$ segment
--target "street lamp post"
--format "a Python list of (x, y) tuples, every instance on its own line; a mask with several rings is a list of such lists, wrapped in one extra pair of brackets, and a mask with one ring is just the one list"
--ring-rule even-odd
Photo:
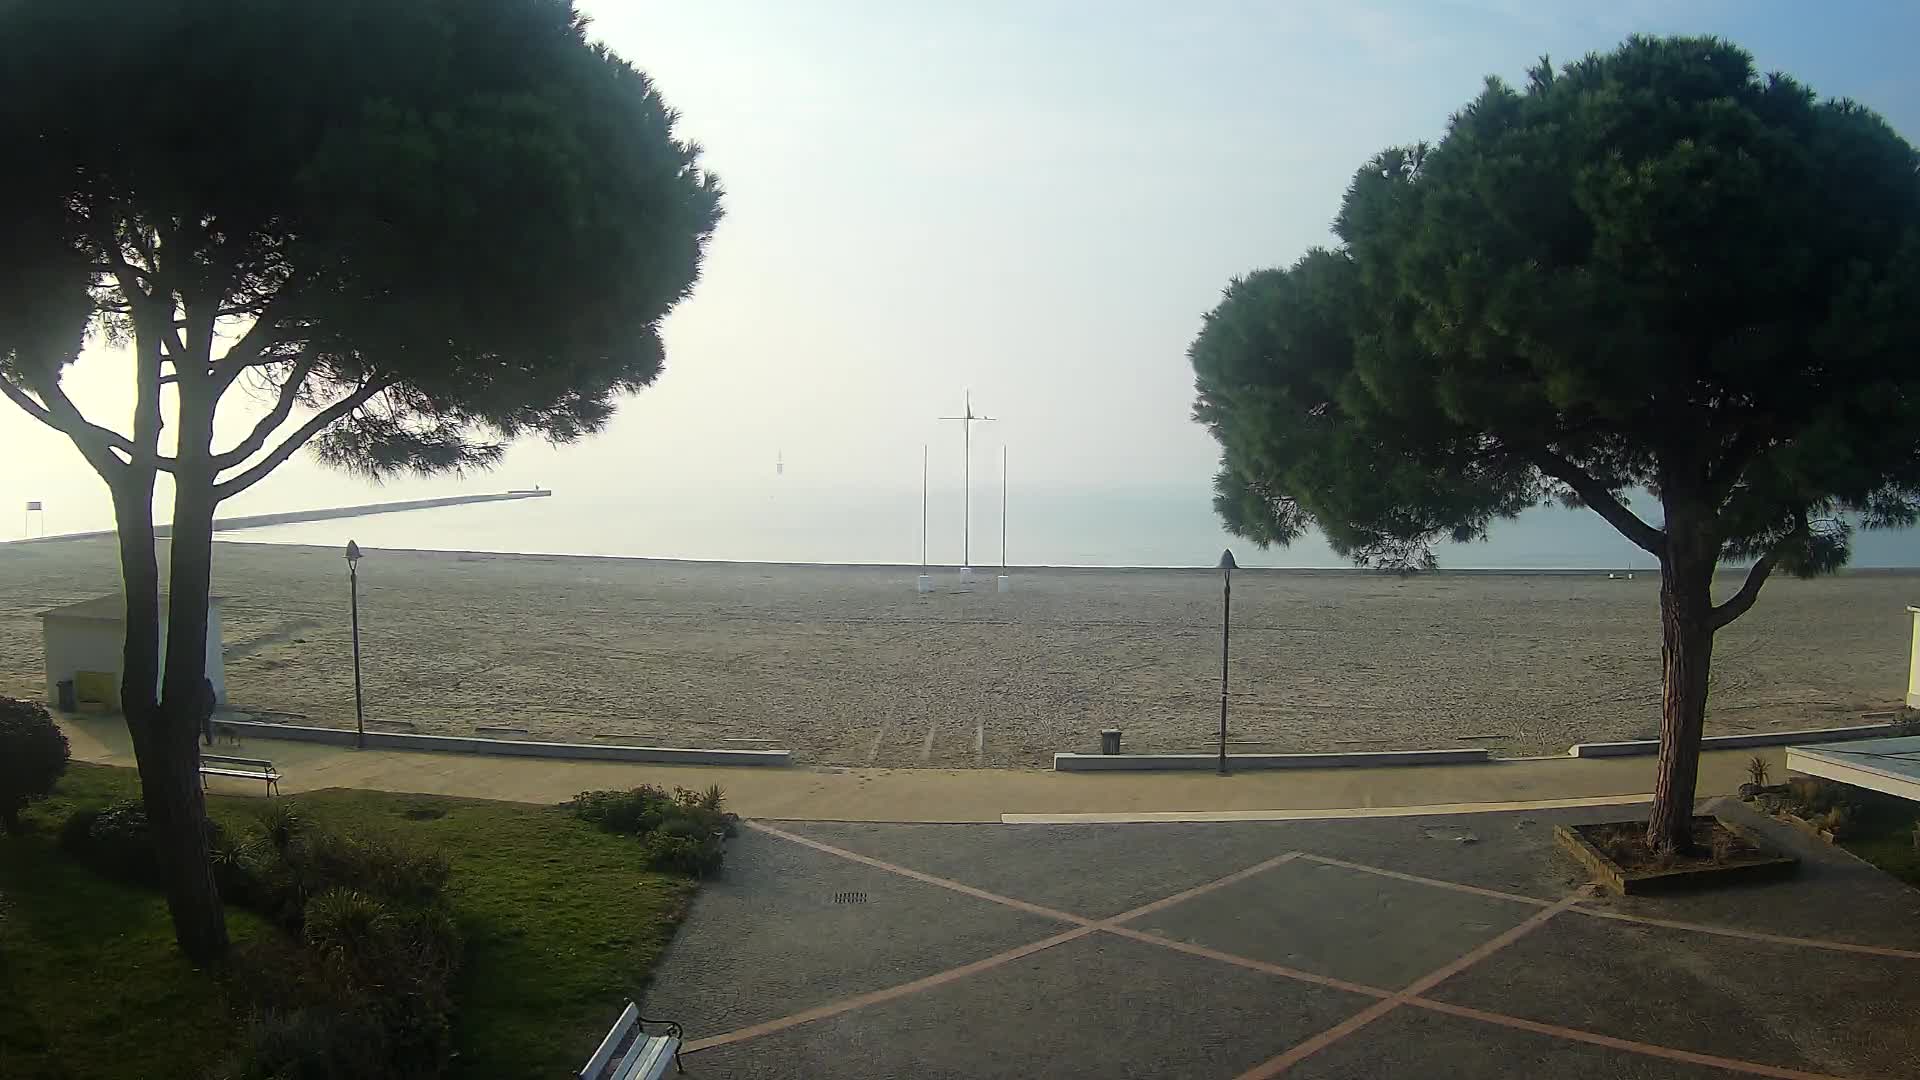
[(364, 749), (364, 722), (357, 598), (357, 563), (362, 556), (357, 544), (350, 540), (345, 550), (350, 572), (350, 609), (355, 691), (356, 723), (356, 748)]
[(1227, 750), (1228, 710), (1228, 666), (1230, 629), (1231, 572), (1238, 567), (1230, 549), (1225, 549), (1218, 564), (1223, 573), (1223, 625), (1218, 762), (1218, 773), (1223, 776), (1228, 775)]

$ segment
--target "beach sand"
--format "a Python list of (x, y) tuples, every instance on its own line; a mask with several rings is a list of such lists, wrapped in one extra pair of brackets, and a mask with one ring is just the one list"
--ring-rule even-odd
[[(967, 593), (951, 570), (935, 570), (936, 593), (915, 594), (916, 568), (825, 567), (370, 550), (360, 567), (363, 662), (369, 719), (410, 722), (418, 732), (470, 734), (480, 727), (523, 729), (533, 738), (673, 745), (792, 748), (800, 762), (825, 765), (1046, 766), (1055, 750), (1097, 750), (1100, 728), (1122, 727), (1126, 750), (1207, 752), (1218, 728), (1221, 588), (1217, 571), (1014, 569), (1012, 594), (996, 594), (991, 570)], [(1483, 746), (1503, 755), (1562, 753), (1570, 743), (1655, 736), (1660, 699), (1658, 576), (1448, 573), (1405, 578), (1348, 572), (1242, 571), (1234, 576), (1231, 741), (1237, 751), (1306, 751)], [(1920, 573), (1856, 572), (1810, 582), (1773, 579), (1751, 613), (1717, 635), (1708, 734), (1835, 726), (1899, 704), (1905, 690), (1909, 621), (1904, 605), (1920, 598)], [(335, 549), (222, 542), (215, 551), (215, 591), (223, 596), (229, 691), (232, 707), (305, 723), (351, 727), (353, 695), (345, 562)], [(105, 539), (0, 547), (0, 694), (43, 695), (39, 610), (117, 590), (115, 547)], [(1716, 591), (1731, 594), (1740, 576), (1723, 574)]]

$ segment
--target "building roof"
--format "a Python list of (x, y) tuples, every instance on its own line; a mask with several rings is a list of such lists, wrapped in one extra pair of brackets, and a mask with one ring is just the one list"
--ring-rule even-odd
[[(124, 622), (125, 602), (123, 594), (115, 593), (48, 609), (37, 614), (43, 620), (51, 619), (116, 623)], [(160, 598), (160, 608), (163, 613), (168, 609), (169, 597), (163, 593)], [(210, 607), (216, 607), (225, 599), (220, 596), (209, 596)]]
[(1884, 739), (1806, 746), (1789, 746), (1786, 752), (1788, 769), (1886, 793), (1910, 800), (1920, 801), (1920, 737), (1896, 737)]

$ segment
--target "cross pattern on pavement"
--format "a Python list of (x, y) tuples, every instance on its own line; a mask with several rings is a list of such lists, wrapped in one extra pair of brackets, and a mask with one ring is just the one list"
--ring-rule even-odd
[[(1107, 934), (1288, 980), (1340, 990), (1374, 999), (1369, 1006), (1241, 1074), (1242, 1080), (1279, 1075), (1396, 1010), (1409, 1007), (1526, 1032), (1655, 1058), (1786, 1080), (1842, 1080), (1835, 1076), (1636, 1041), (1461, 1005), (1427, 996), (1435, 988), (1568, 912), (1592, 917), (1778, 945), (1920, 961), (1920, 951), (1755, 932), (1734, 928), (1647, 917), (1582, 906), (1595, 890), (1590, 884), (1556, 900), (1414, 875), (1298, 850), (1287, 851), (1219, 878), (1107, 918), (1092, 918), (1019, 899), (881, 860), (759, 822), (744, 822), (749, 829), (841, 859), (1068, 925), (1063, 931), (938, 973), (687, 1043), (684, 1053), (743, 1042), (944, 986), (1091, 934)], [(1131, 925), (1143, 917), (1249, 879), (1294, 860), (1304, 860), (1429, 887), (1454, 891), (1537, 908), (1531, 916), (1398, 989), (1370, 985), (1282, 965), (1156, 934)]]

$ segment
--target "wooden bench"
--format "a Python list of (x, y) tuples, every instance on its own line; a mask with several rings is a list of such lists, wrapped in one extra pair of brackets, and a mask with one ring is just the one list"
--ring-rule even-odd
[(272, 762), (265, 760), (202, 754), (200, 769), (204, 788), (206, 776), (219, 776), (245, 779), (264, 782), (269, 796), (278, 794), (277, 786), (280, 775)]
[[(660, 1080), (670, 1060), (678, 1071), (685, 1072), (679, 1061), (682, 1032), (679, 1023), (648, 1020), (640, 1015), (635, 1003), (630, 1002), (588, 1062), (578, 1073), (579, 1080)], [(666, 1028), (667, 1034), (650, 1036), (643, 1029), (648, 1023)]]

